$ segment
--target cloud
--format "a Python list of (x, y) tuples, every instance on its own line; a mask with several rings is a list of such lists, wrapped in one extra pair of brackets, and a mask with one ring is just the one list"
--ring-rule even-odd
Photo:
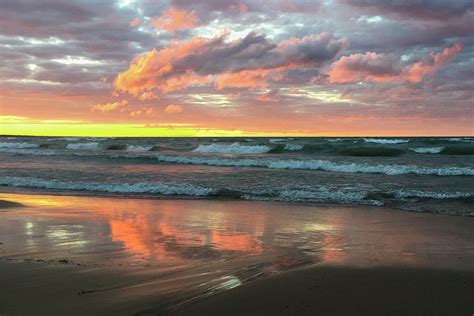
[(115, 88), (119, 91), (129, 93), (137, 97), (146, 91), (156, 91), (160, 93), (165, 93), (179, 90), (189, 87), (213, 84), (218, 90), (226, 87), (249, 88), (266, 88), (268, 80), (276, 81), (281, 79), (285, 71), (292, 69), (313, 69), (317, 71), (318, 67), (330, 62), (347, 47), (347, 38), (335, 39), (328, 33), (315, 34), (300, 38), (292, 38), (278, 43), (268, 40), (265, 36), (250, 32), (246, 37), (235, 40), (228, 40), (228, 33), (209, 39), (196, 37), (184, 42), (173, 42), (169, 45), (159, 50), (154, 49), (148, 53), (137, 57), (133, 60), (128, 69), (117, 76), (114, 83)]
[(166, 106), (165, 111), (168, 114), (174, 114), (181, 113), (183, 111), (183, 107), (179, 105), (169, 104), (171, 105)]
[(131, 20), (130, 19), (129, 25), (132, 27), (137, 27), (141, 24), (141, 20), (139, 18), (135, 18)]
[(94, 112), (94, 111), (105, 112), (109, 112), (125, 106), (129, 103), (128, 102), (127, 100), (123, 100), (116, 102), (112, 102), (104, 104), (97, 104), (93, 106), (91, 110)]
[(258, 0), (203, 0), (199, 1), (177, 0), (172, 0), (171, 2), (173, 6), (188, 10), (195, 10), (204, 18), (208, 17), (214, 13), (218, 13), (225, 16), (234, 16), (253, 12), (273, 15), (277, 15), (283, 13), (294, 13), (313, 14), (319, 11), (321, 1), (317, 0), (294, 0), (290, 1), (286, 0), (268, 0), (264, 1)]
[(341, 0), (344, 2), (359, 9), (364, 9), (402, 19), (411, 19), (415, 18), (426, 19), (439, 19), (458, 18), (468, 14), (474, 10), (474, 2), (470, 0), (456, 0), (452, 1), (446, 0), (419, 0), (415, 1), (409, 0)]
[(451, 62), (454, 57), (461, 52), (462, 48), (462, 44), (458, 42), (454, 46), (446, 48), (440, 53), (432, 53), (428, 59), (429, 60), (418, 62), (410, 66), (405, 75), (407, 80), (414, 83), (419, 82), (427, 75), (436, 72), (440, 68), (445, 65)]
[(462, 49), (461, 43), (456, 43), (451, 47), (445, 48), (442, 52), (436, 53), (431, 53), (426, 59), (410, 64), (404, 64), (401, 59), (393, 54), (379, 54), (372, 52), (368, 52), (364, 54), (353, 54), (349, 56), (344, 56), (332, 64), (328, 79), (330, 83), (347, 83), (365, 81), (382, 82), (386, 82), (398, 80), (414, 83), (421, 82), (425, 76), (434, 73), (442, 67), (450, 62)]
[(195, 10), (188, 12), (179, 10), (174, 7), (170, 7), (169, 9), (165, 10), (159, 18), (154, 18), (151, 22), (154, 27), (163, 29), (169, 33), (173, 33), (187, 29), (192, 29), (198, 24), (199, 20)]
[(156, 113), (155, 109), (152, 107), (145, 107), (145, 108), (138, 110), (130, 112), (129, 115), (131, 117), (150, 117), (155, 115)]

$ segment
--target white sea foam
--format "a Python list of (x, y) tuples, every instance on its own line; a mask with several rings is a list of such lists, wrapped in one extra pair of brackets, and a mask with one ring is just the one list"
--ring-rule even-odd
[(472, 142), (474, 139), (471, 137), (451, 137), (447, 138), (442, 138), (440, 139), (448, 141), (453, 142)]
[(303, 149), (303, 145), (297, 144), (286, 144), (284, 148), (284, 150), (293, 151), (297, 151)]
[(0, 185), (16, 187), (38, 188), (60, 190), (88, 191), (114, 193), (153, 193), (165, 195), (180, 195), (201, 196), (205, 196), (214, 191), (213, 189), (187, 184), (151, 182), (144, 182), (131, 184), (125, 183), (109, 183), (87, 182), (77, 181), (79, 182), (69, 182), (28, 177), (10, 177), (0, 177)]
[(354, 163), (334, 162), (326, 160), (306, 160), (284, 159), (280, 160), (276, 159), (238, 158), (184, 156), (164, 155), (130, 155), (126, 156), (120, 155), (116, 155), (112, 158), (151, 158), (159, 161), (182, 164), (243, 167), (260, 167), (274, 169), (288, 169), (319, 170), (346, 173), (378, 173), (390, 175), (412, 174), (445, 176), (470, 176), (474, 175), (474, 168), (468, 167), (424, 167), (413, 165), (391, 164), (377, 164), (373, 165), (365, 163)]
[(86, 138), (86, 140), (96, 142), (101, 142), (110, 140), (113, 138), (105, 137), (88, 137), (90, 138)]
[(39, 148), (39, 145), (37, 144), (33, 144), (25, 142), (19, 143), (1, 142), (0, 143), (0, 148), (3, 149), (3, 148), (8, 149), (24, 149)]
[(87, 143), (80, 143), (68, 144), (66, 147), (66, 149), (79, 150), (94, 150), (99, 149), (99, 143), (95, 142), (91, 142)]
[(283, 139), (280, 138), (276, 139), (269, 139), (269, 142), (272, 143), (276, 143), (285, 141), (287, 139)]
[(387, 139), (369, 138), (364, 138), (364, 141), (370, 143), (390, 144), (396, 144), (405, 143), (409, 142), (409, 140), (403, 139)]
[(373, 200), (366, 199), (366, 193), (361, 191), (354, 191), (332, 190), (324, 186), (323, 186), (315, 190), (293, 190), (295, 189), (281, 191), (278, 198), (279, 200), (295, 202), (296, 201), (326, 202), (349, 203), (360, 204), (381, 205), (385, 204), (381, 201)]
[(149, 151), (154, 147), (152, 146), (140, 146), (132, 145), (128, 145), (127, 148), (128, 151)]
[(265, 153), (271, 150), (272, 148), (268, 146), (259, 145), (249, 146), (243, 146), (238, 143), (234, 143), (230, 145), (215, 144), (207, 145), (200, 145), (192, 151), (203, 153), (222, 153), (243, 154), (252, 154)]
[(417, 148), (410, 148), (408, 149), (417, 153), (426, 154), (437, 154), (444, 150), (444, 147), (421, 147)]
[(458, 198), (471, 197), (473, 194), (462, 192), (438, 192), (424, 191), (410, 190), (406, 191), (402, 190), (398, 190), (391, 193), (397, 198), (418, 198), (441, 199), (454, 199)]

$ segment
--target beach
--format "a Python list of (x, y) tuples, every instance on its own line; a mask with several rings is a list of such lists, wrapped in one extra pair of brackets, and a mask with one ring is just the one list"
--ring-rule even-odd
[(22, 191), (1, 193), (2, 206), (0, 220), (0, 314), (8, 315), (48, 314), (89, 315), (234, 314), (275, 315), (328, 314), (448, 314), (471, 315), (473, 306), (469, 299), (473, 290), (474, 235), (472, 231), (474, 218), (433, 214), (409, 213), (382, 207), (324, 204), (285, 203), (226, 200), (198, 200), (131, 198), (111, 196), (76, 196)]

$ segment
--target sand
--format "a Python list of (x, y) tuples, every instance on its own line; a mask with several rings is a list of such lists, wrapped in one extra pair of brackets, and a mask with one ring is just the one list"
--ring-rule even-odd
[(5, 209), (17, 207), (23, 207), (24, 205), (20, 203), (4, 200), (0, 200), (0, 210)]
[(474, 301), (472, 297), (474, 290), (474, 273), (467, 271), (456, 271), (429, 269), (418, 269), (398, 267), (374, 268), (329, 267), (321, 266), (298, 270), (259, 280), (207, 299), (177, 311), (178, 315), (415, 315), (471, 315), (474, 310)]
[(1, 315), (188, 315), (241, 315), (388, 314), (471, 315), (474, 309), (470, 299), (474, 290), (474, 218), (400, 212), (383, 208), (234, 201), (178, 200), (157, 200), (0, 193), (0, 200), (25, 205), (5, 210), (0, 217), (0, 311)]

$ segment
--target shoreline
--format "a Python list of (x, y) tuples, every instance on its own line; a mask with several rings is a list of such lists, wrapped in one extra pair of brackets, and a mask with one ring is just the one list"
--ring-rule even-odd
[[(377, 205), (360, 203), (342, 202), (330, 202), (326, 201), (322, 202), (297, 201), (254, 199), (237, 198), (230, 196), (208, 195), (204, 196), (184, 195), (164, 195), (148, 193), (135, 193), (131, 194), (121, 193), (95, 191), (77, 190), (66, 190), (35, 188), (18, 187), (0, 186), (0, 194), (19, 194), (61, 196), (89, 197), (94, 198), (107, 198), (149, 200), (154, 200), (161, 201), (165, 200), (203, 201), (244, 201), (262, 203), (274, 203), (301, 206), (328, 207), (350, 207), (355, 208), (359, 207), (376, 208), (382, 208), (388, 210), (406, 213), (430, 214), (435, 215), (442, 215), (458, 217), (474, 217), (474, 213), (459, 213), (443, 211), (422, 211), (415, 209), (399, 207), (395, 204), (389, 204)], [(454, 199), (445, 199), (438, 202), (442, 203)]]

